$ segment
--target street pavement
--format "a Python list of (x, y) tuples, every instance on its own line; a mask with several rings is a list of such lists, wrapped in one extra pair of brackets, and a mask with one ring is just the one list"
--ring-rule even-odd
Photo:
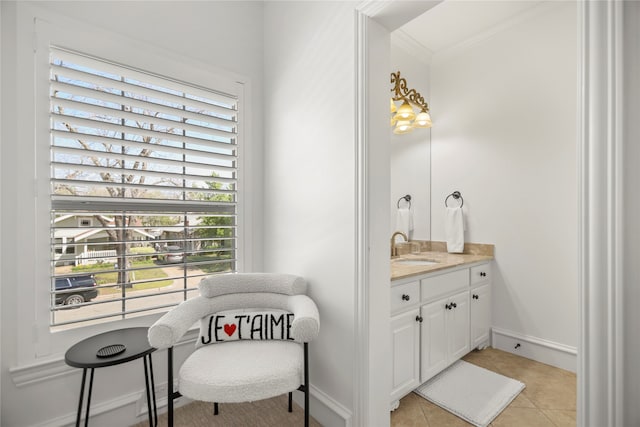
[[(122, 301), (118, 300), (122, 295), (115, 293), (106, 295), (100, 295), (91, 302), (116, 300), (116, 301), (59, 310), (55, 312), (56, 323), (62, 323), (73, 320), (111, 314), (118, 314), (117, 316), (85, 322), (81, 325), (86, 325), (121, 319)], [(127, 296), (146, 296), (142, 298), (127, 299), (126, 304), (126, 311), (141, 309), (148, 307), (169, 304), (177, 304), (184, 300), (184, 292), (166, 294), (167, 291), (184, 289), (184, 279), (175, 279), (171, 285), (162, 287), (136, 291), (131, 291)], [(183, 274), (183, 267), (179, 265), (163, 267), (163, 271), (170, 277), (176, 277)], [(188, 277), (187, 282), (187, 288), (195, 288), (203, 277)], [(128, 314), (127, 318), (146, 315), (155, 312), (168, 310), (164, 309)], [(67, 325), (51, 327), (55, 331), (78, 327), (77, 323)], [(204, 273), (200, 270), (190, 268), (189, 273), (197, 275)], [(198, 295), (198, 290), (187, 293), (189, 298)]]

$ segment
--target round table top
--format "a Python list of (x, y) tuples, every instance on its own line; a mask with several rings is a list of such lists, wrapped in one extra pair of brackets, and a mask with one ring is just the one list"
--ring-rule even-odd
[[(147, 337), (148, 327), (135, 327), (115, 330), (99, 334), (85, 339), (77, 343), (67, 350), (65, 357), (65, 362), (70, 366), (80, 368), (96, 368), (116, 365), (140, 358), (157, 350), (150, 346)], [(108, 357), (98, 357), (97, 352), (104, 347), (117, 344), (125, 346), (125, 350), (118, 354)]]

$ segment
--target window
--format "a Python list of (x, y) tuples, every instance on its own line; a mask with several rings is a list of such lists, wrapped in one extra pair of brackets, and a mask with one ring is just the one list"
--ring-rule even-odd
[(51, 283), (50, 324), (53, 330), (137, 316), (167, 309), (196, 294), (197, 284), (202, 276), (236, 270), (237, 237), (238, 101), (236, 96), (197, 86), (63, 49), (53, 47), (50, 52), (51, 210)]

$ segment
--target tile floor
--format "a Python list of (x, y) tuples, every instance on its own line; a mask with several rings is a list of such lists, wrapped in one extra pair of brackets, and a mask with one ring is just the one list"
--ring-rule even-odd
[[(492, 348), (479, 351), (473, 351), (463, 358), (466, 361), (523, 382), (526, 386), (520, 395), (489, 425), (495, 427), (555, 427), (576, 426), (576, 374)], [(391, 427), (464, 427), (472, 425), (413, 393), (411, 393), (401, 399), (399, 408), (391, 413)]]

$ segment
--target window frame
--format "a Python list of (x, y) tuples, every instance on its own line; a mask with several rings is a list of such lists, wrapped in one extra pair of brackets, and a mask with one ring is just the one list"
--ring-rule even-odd
[[(62, 186), (62, 191), (51, 191), (51, 211), (56, 214), (55, 224), (52, 217), (52, 246), (61, 244), (53, 237), (54, 232), (68, 233), (88, 227), (95, 231), (110, 234), (109, 242), (97, 241), (70, 242), (76, 249), (83, 246), (82, 256), (93, 250), (113, 252), (115, 266), (104, 265), (99, 272), (86, 270), (98, 279), (103, 274), (115, 273), (117, 278), (126, 280), (139, 272), (154, 275), (165, 269), (160, 265), (129, 265), (136, 257), (133, 250), (136, 245), (156, 247), (159, 259), (176, 244), (200, 258), (196, 260), (183, 256), (174, 275), (174, 286), (151, 293), (133, 293), (123, 286), (119, 298), (90, 300), (85, 304), (94, 306), (97, 312), (79, 307), (75, 311), (53, 303), (56, 290), (52, 288), (51, 325), (56, 330), (78, 327), (87, 322), (109, 322), (121, 318), (138, 316), (197, 296), (197, 278), (207, 274), (207, 267), (217, 271), (217, 266), (236, 268), (237, 241), (236, 237), (238, 154), (237, 129), (242, 119), (238, 113), (238, 95), (219, 92), (214, 88), (195, 87), (191, 84), (87, 54), (51, 45), (50, 115), (52, 175), (51, 188)], [(199, 222), (196, 217), (223, 218), (232, 217), (230, 228), (234, 231), (223, 242), (233, 244), (220, 249), (232, 257), (225, 262), (212, 254), (199, 245), (220, 240), (212, 235), (209, 239), (199, 233), (208, 226)], [(159, 240), (149, 237), (150, 226), (144, 227), (142, 223), (147, 216), (169, 216), (184, 221)], [(127, 179), (124, 190), (120, 180), (99, 179), (95, 167), (112, 177), (125, 176), (134, 179)], [(119, 246), (128, 248), (115, 259), (113, 238), (124, 239)], [(139, 231), (139, 235), (123, 231), (116, 234), (117, 218), (126, 218), (120, 225), (132, 232)], [(101, 195), (90, 193), (114, 187), (119, 191)], [(232, 196), (228, 202), (209, 197), (218, 194)], [(79, 226), (65, 222), (71, 215), (77, 215)], [(134, 196), (128, 190), (148, 192), (149, 196)], [(52, 277), (67, 276), (68, 272), (52, 271)], [(110, 293), (111, 285), (98, 283), (98, 287)], [(212, 181), (221, 184), (220, 190), (209, 188)], [(149, 150), (148, 156), (138, 156), (137, 150)], [(163, 185), (164, 179), (170, 179), (175, 185)], [(79, 120), (78, 128), (65, 125)], [(120, 268), (134, 275), (117, 274)], [(153, 283), (148, 276), (139, 284)], [(146, 144), (143, 137), (150, 133), (152, 137)], [(163, 127), (177, 127), (177, 133)]]
[[(251, 127), (250, 116), (245, 113), (250, 102), (249, 82), (245, 76), (225, 71), (191, 58), (117, 34), (87, 26), (74, 20), (62, 17), (53, 24), (38, 18), (38, 7), (20, 6), (18, 10), (18, 25), (25, 29), (18, 44), (17, 69), (26, 71), (32, 78), (23, 78), (16, 107), (18, 113), (17, 134), (22, 142), (15, 150), (22, 166), (16, 175), (16, 189), (20, 195), (16, 208), (22, 221), (16, 225), (21, 241), (16, 243), (15, 268), (21, 283), (16, 288), (17, 303), (21, 308), (17, 312), (17, 359), (20, 365), (27, 365), (63, 354), (70, 345), (86, 337), (116, 328), (152, 325), (162, 314), (153, 314), (55, 332), (49, 331), (50, 285), (50, 202), (49, 71), (49, 46), (53, 45), (84, 52), (144, 70), (153, 70), (157, 73), (204, 87), (212, 87), (238, 96), (238, 115), (243, 117), (238, 126), (237, 141), (238, 168), (237, 183), (237, 271), (248, 271), (246, 257), (251, 246), (251, 230), (245, 226), (252, 223), (250, 210), (245, 209), (246, 204), (251, 204), (246, 191), (249, 172), (245, 166), (246, 143), (245, 130)], [(116, 45), (127, 46), (126, 50), (113, 50)]]

